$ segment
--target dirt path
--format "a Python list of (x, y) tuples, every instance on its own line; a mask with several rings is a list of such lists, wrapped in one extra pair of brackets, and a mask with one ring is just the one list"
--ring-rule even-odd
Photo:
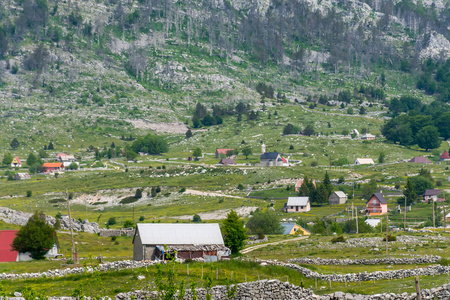
[(281, 241), (263, 244), (261, 244), (249, 247), (240, 251), (242, 255), (250, 252), (267, 246), (290, 242), (297, 241), (305, 239), (306, 239), (310, 236), (302, 236), (295, 238)]
[[(202, 220), (217, 220), (226, 219), (228, 214), (231, 210), (231, 209), (224, 209), (220, 210), (215, 211), (198, 213)], [(245, 206), (244, 207), (240, 207), (236, 208), (233, 209), (240, 217), (247, 217), (251, 212), (255, 211), (258, 207), (253, 206), (249, 207)], [(194, 218), (193, 217), (193, 215), (185, 215), (181, 216), (171, 217), (174, 219), (185, 219), (185, 220)]]
[(185, 189), (187, 190), (183, 193), (185, 194), (198, 195), (204, 196), (219, 197), (226, 197), (242, 199), (243, 197), (231, 195), (223, 194), (224, 193), (211, 192), (197, 191), (199, 190)]

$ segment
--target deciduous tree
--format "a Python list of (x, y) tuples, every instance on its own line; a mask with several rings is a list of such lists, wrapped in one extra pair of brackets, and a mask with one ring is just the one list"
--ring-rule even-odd
[(31, 257), (34, 259), (43, 259), (48, 250), (51, 249), (56, 241), (56, 233), (54, 228), (45, 222), (45, 214), (37, 212), (31, 216), (26, 225), (21, 228), (18, 233), (11, 246), (13, 250), (21, 252), (30, 252)]
[(239, 218), (237, 214), (233, 209), (228, 214), (226, 219), (223, 221), (222, 232), (224, 238), (224, 242), (226, 246), (230, 248), (232, 254), (238, 253), (244, 246), (244, 242), (247, 237), (245, 233), (246, 231), (243, 223)]

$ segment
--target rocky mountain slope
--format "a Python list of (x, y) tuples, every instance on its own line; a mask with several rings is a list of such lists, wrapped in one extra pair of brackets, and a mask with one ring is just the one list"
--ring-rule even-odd
[(448, 1), (367, 1), (303, 0), (290, 1), (276, 0), (211, 0), (193, 1), (153, 0), (58, 1), (54, 0), (11, 0), (0, 3), (0, 105), (2, 117), (2, 140), (7, 141), (24, 130), (26, 139), (36, 135), (52, 139), (63, 134), (67, 137), (60, 143), (68, 143), (88, 130), (118, 135), (137, 126), (143, 129), (154, 128), (154, 122), (178, 124), (190, 119), (195, 102), (227, 104), (241, 101), (257, 104), (261, 98), (254, 87), (262, 81), (291, 101), (304, 99), (321, 91), (327, 93), (365, 83), (379, 82), (381, 74), (387, 74), (388, 93), (397, 94), (406, 88), (388, 80), (401, 76), (411, 77), (412, 82), (421, 71), (420, 65), (427, 57), (441, 63), (450, 56), (450, 7)]

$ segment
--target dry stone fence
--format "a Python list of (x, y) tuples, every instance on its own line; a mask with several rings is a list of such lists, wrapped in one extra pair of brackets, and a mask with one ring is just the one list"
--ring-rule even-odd
[[(312, 290), (303, 288), (298, 286), (277, 280), (263, 280), (259, 281), (238, 284), (236, 288), (234, 299), (251, 300), (251, 299), (286, 300), (342, 300), (417, 300), (417, 293), (407, 294), (409, 293), (397, 294), (390, 293), (371, 295), (363, 295), (338, 292), (326, 295), (316, 295)], [(424, 289), (421, 291), (422, 299), (450, 299), (450, 284), (444, 284), (443, 286), (430, 289)], [(230, 286), (214, 286), (209, 292), (204, 289), (196, 289), (198, 300), (205, 300), (207, 293), (211, 295), (213, 299), (229, 299), (226, 292), (230, 290)], [(157, 299), (157, 292), (134, 291), (135, 292), (122, 293), (115, 296), (115, 300), (129, 300), (134, 299), (138, 300), (151, 299)], [(189, 300), (193, 299), (191, 291), (187, 289), (186, 296), (182, 299)]]
[[(261, 280), (259, 281), (237, 284), (233, 299), (248, 300), (256, 299), (275, 300), (417, 300), (417, 294), (413, 293), (409, 294), (405, 292), (401, 294), (387, 293), (371, 295), (365, 295), (336, 292), (326, 295), (316, 295), (312, 290), (303, 288), (286, 282), (282, 282), (278, 280)], [(196, 289), (197, 297), (198, 300), (205, 300), (207, 294), (211, 295), (213, 300), (228, 299), (227, 294), (231, 286), (213, 286), (209, 291), (202, 288)], [(421, 290), (422, 299), (435, 299), (439, 300), (450, 299), (450, 284), (444, 284), (442, 286), (430, 289), (425, 289)], [(114, 298), (114, 300), (130, 300), (159, 299), (157, 292), (153, 292), (139, 290), (130, 292), (117, 294)], [(76, 298), (70, 297), (49, 297), (49, 300), (76, 300)], [(184, 300), (193, 300), (191, 291), (187, 289)], [(5, 297), (9, 300), (24, 300), (18, 293), (16, 297)], [(105, 296), (104, 300), (112, 300), (111, 298)], [(86, 300), (93, 300), (89, 297), (85, 297)]]
[(372, 259), (334, 259), (312, 258), (297, 258), (285, 260), (288, 262), (303, 264), (322, 265), (372, 265), (383, 264), (392, 265), (399, 264), (403, 265), (408, 264), (433, 264), (437, 263), (441, 260), (441, 256), (427, 255), (423, 256), (402, 258), (387, 257)]

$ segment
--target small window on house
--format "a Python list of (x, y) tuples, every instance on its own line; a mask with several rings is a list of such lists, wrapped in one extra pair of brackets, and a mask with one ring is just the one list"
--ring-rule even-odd
[(373, 200), (373, 205), (376, 205), (377, 203), (376, 199)]

